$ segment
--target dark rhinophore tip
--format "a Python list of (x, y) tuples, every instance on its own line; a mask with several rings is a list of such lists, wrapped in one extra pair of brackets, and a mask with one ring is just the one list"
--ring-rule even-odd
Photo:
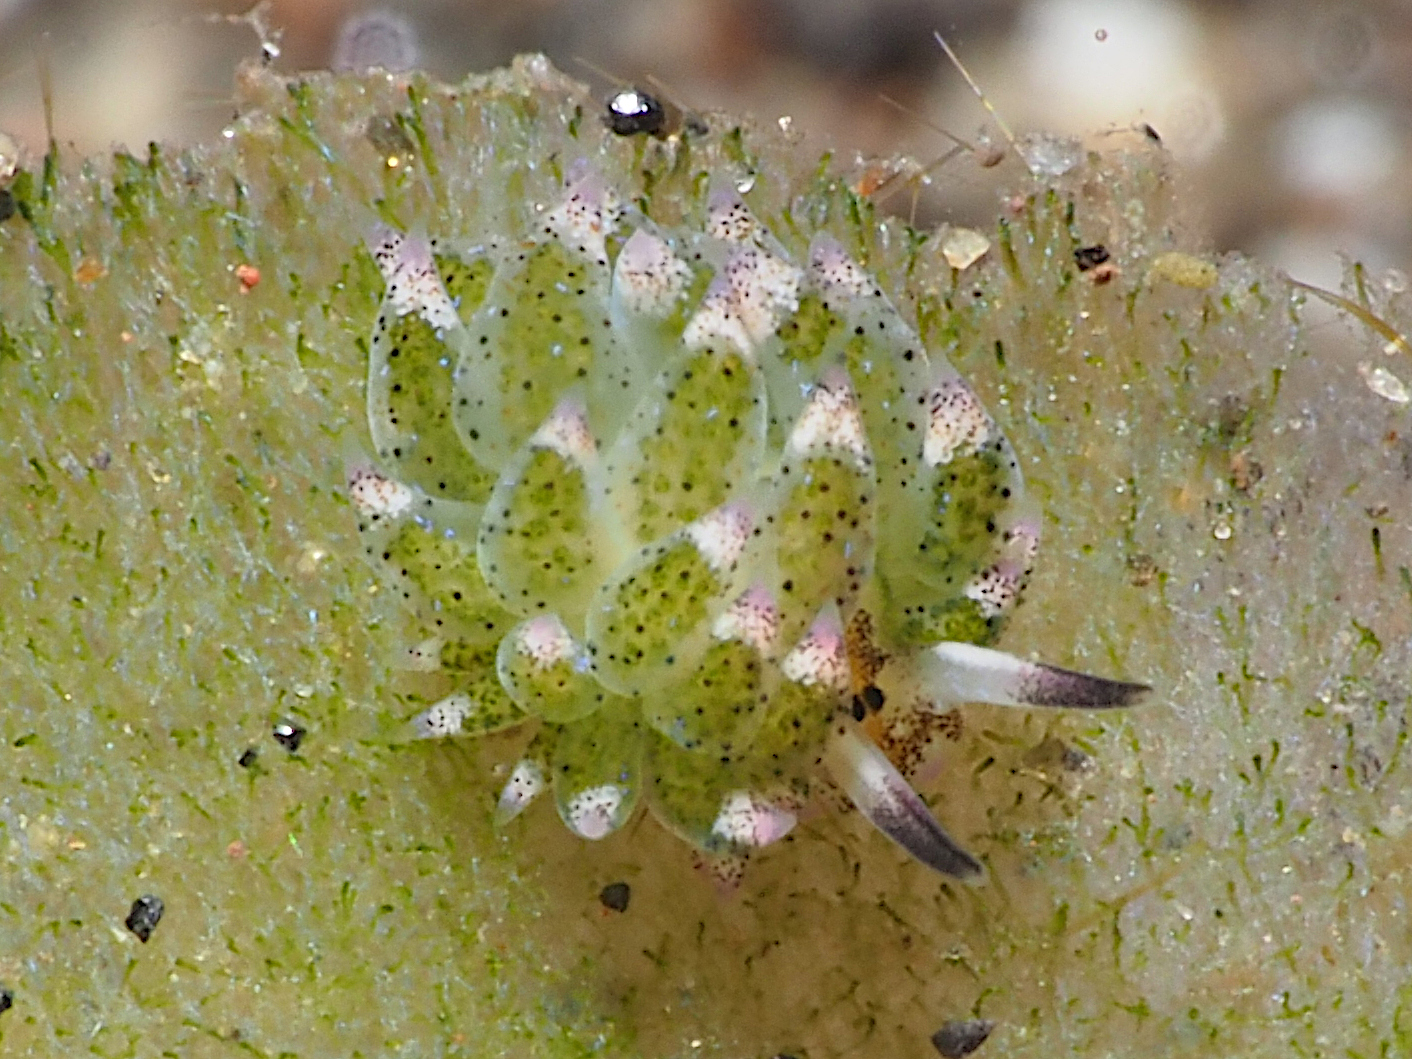
[(834, 733), (826, 758), (830, 772), (860, 811), (871, 823), (920, 862), (943, 874), (965, 880), (974, 880), (982, 875), (982, 865), (947, 834), (925, 803), (881, 751), (865, 737), (850, 726)]
[(1151, 689), (1148, 685), (1109, 679), (1041, 663), (1033, 665), (1030, 671), (1021, 678), (1020, 699), (1029, 705), (1101, 709), (1127, 707), (1135, 704)]
[(1006, 653), (966, 643), (945, 641), (932, 647), (924, 661), (924, 677), (928, 690), (941, 702), (978, 702), (999, 705), (1107, 709), (1133, 705), (1152, 689), (1147, 685), (1109, 679), (1041, 663), (1030, 662)]
[(158, 925), (164, 913), (164, 903), (160, 897), (148, 894), (140, 897), (134, 901), (124, 922), (127, 929), (143, 943), (147, 943)]
[(991, 1034), (995, 1024), (989, 1020), (949, 1020), (930, 1038), (938, 1053), (945, 1059), (963, 1059), (981, 1046)]

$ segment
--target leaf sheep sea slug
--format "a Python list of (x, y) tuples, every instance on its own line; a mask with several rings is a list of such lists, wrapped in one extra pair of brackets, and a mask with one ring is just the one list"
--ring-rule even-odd
[[(836, 784), (868, 819), (923, 863), (957, 878), (977, 876), (981, 865), (948, 835), (879, 744), (904, 710), (946, 711), (958, 703), (1104, 708), (1130, 705), (1146, 688), (1025, 661), (989, 648), (1022, 590), (1038, 546), (1039, 524), (1010, 445), (964, 378), (923, 342), (873, 278), (833, 237), (794, 218), (780, 238), (746, 206), (737, 183), (701, 172), (686, 206), (657, 214), (613, 187), (589, 162), (569, 160), (549, 199), (526, 204), (522, 231), (455, 248), (383, 227), (370, 240), (387, 289), (371, 336), (367, 402), (375, 460), (353, 467), (348, 482), (368, 553), (429, 631), (416, 656), (451, 675), (457, 690), (415, 719), (420, 735), (479, 734), (529, 722), (537, 730), (500, 796), (499, 817), (509, 819), (547, 792), (567, 827), (587, 840), (606, 837), (644, 807), (729, 879), (751, 851), (784, 836), (821, 785)], [(666, 157), (684, 145), (653, 144)]]

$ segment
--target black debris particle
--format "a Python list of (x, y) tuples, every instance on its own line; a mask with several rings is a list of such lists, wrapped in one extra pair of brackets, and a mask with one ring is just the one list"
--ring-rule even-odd
[(255, 764), (258, 759), (258, 750), (252, 746), (244, 750), (237, 760), (238, 765), (243, 768), (250, 768)]
[(1110, 257), (1109, 251), (1101, 243), (1090, 246), (1077, 248), (1074, 252), (1075, 261), (1080, 271), (1085, 272), (1109, 261)]
[(1159, 145), (1163, 142), (1161, 137), (1157, 130), (1150, 124), (1144, 122), (1140, 127), (1148, 139)]
[(994, 1022), (987, 1020), (952, 1020), (945, 1023), (931, 1038), (933, 1044), (943, 1059), (960, 1059), (971, 1054), (985, 1042), (994, 1028)]
[(629, 136), (643, 134), (657, 136), (663, 134), (668, 124), (668, 114), (662, 103), (652, 95), (636, 88), (625, 88), (615, 93), (607, 100), (604, 122), (613, 133), (620, 136)]
[(14, 1006), (14, 994), (12, 990), (7, 987), (0, 987), (0, 1015), (9, 1010)]
[(630, 885), (625, 882), (616, 882), (604, 886), (598, 898), (604, 907), (617, 912), (625, 912), (629, 904), (631, 893)]
[(863, 689), (862, 696), (863, 701), (870, 712), (875, 712), (880, 711), (885, 702), (885, 694), (877, 687), (871, 684)]
[(125, 926), (144, 944), (148, 942), (164, 914), (164, 902), (158, 896), (147, 894), (134, 901), (125, 920)]
[(274, 739), (291, 754), (298, 751), (307, 733), (306, 729), (290, 721), (280, 721), (274, 725), (272, 733)]

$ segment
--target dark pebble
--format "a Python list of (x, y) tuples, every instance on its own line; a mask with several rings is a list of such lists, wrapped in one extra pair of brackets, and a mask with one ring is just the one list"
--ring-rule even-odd
[(306, 729), (289, 721), (282, 721), (274, 725), (273, 732), (273, 738), (290, 753), (297, 752), (306, 734)]
[(244, 750), (238, 759), (238, 765), (243, 768), (250, 768), (255, 764), (258, 758), (258, 752), (256, 748), (251, 747)]
[(0, 1013), (10, 1010), (14, 1005), (14, 992), (8, 988), (0, 988)]
[(164, 903), (158, 896), (148, 894), (138, 898), (133, 904), (125, 922), (126, 927), (144, 944), (150, 939), (164, 913)]
[(943, 1059), (963, 1059), (981, 1046), (991, 1034), (995, 1024), (989, 1020), (953, 1020), (944, 1024), (931, 1038), (933, 1044)]
[(1111, 258), (1108, 250), (1101, 244), (1078, 248), (1074, 250), (1075, 261), (1080, 271), (1087, 271), (1107, 262)]
[(631, 893), (629, 884), (622, 882), (617, 882), (608, 885), (603, 888), (599, 896), (601, 903), (607, 908), (617, 912), (625, 912), (629, 904)]

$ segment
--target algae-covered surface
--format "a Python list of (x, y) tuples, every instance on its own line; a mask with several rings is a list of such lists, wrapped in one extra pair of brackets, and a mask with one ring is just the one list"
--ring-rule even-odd
[[(914, 234), (850, 191), (851, 175), (794, 152), (786, 136), (711, 117), (711, 133), (687, 144), (611, 137), (585, 92), (536, 59), (453, 88), (413, 79), (241, 76), (241, 115), (216, 146), (34, 166), (10, 188), (17, 212), (0, 224), (0, 856), (0, 984), (14, 994), (0, 1026), (6, 1056), (562, 1056), (925, 1056), (942, 1021), (978, 1016), (997, 1024), (981, 1055), (1382, 1056), (1412, 1050), (1405, 883), (1407, 677), (1412, 616), (1412, 423), (1385, 373), (1412, 374), (1370, 331), (1302, 325), (1300, 302), (1276, 275), (1243, 259), (1190, 260), (1167, 160), (1151, 143), (1072, 159), (1041, 180), (1012, 160), (997, 171), (997, 219), (985, 257), (957, 273), (940, 254), (948, 233)], [(980, 391), (1014, 443), (1046, 515), (1039, 564), (1003, 647), (1153, 685), (1148, 704), (1120, 715), (967, 708), (951, 719), (926, 771), (937, 815), (989, 868), (979, 887), (941, 880), (844, 812), (811, 817), (725, 897), (694, 871), (684, 847), (643, 818), (599, 844), (572, 839), (544, 805), (496, 834), (490, 812), (517, 740), (414, 742), (406, 720), (444, 687), (394, 665), (418, 631), (364, 562), (343, 484), (347, 462), (369, 449), (364, 395), (369, 337), (383, 285), (362, 238), (377, 220), (469, 249), (547, 198), (581, 157), (646, 214), (672, 221), (725, 179), (795, 252), (825, 226), (864, 262)], [(1352, 271), (1348, 293), (1393, 321), (1406, 320), (1405, 296)], [(158, 895), (166, 912), (145, 945), (124, 924), (134, 900)], [(1103, 243), (1114, 267), (1079, 270), (1074, 250)], [(279, 722), (307, 730), (294, 751), (272, 737)], [(606, 908), (599, 891), (629, 883), (626, 910)]]

